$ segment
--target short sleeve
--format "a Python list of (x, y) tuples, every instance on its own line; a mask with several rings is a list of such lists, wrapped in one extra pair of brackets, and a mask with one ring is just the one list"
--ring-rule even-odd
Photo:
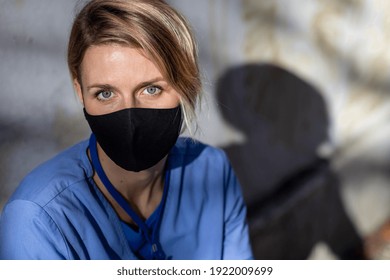
[(227, 161), (226, 176), (225, 202), (224, 221), (225, 219), (224, 234), (224, 244), (223, 259), (233, 259), (238, 260), (249, 259), (253, 259), (253, 256), (249, 238), (249, 232), (246, 217), (246, 206), (245, 206), (240, 185), (236, 176), (235, 175), (233, 169)]
[(5, 206), (0, 219), (0, 259), (11, 260), (33, 260), (44, 259), (46, 260), (65, 259), (68, 254), (66, 244), (57, 226), (43, 208), (33, 202), (21, 200), (14, 200)]

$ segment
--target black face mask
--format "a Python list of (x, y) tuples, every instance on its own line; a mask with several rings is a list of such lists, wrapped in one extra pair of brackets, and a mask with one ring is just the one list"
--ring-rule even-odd
[(129, 171), (139, 171), (147, 169), (155, 165), (166, 156), (175, 144), (180, 132), (182, 122), (182, 118), (180, 106), (170, 109), (159, 109), (133, 108), (125, 109), (111, 113), (102, 115), (89, 115), (84, 108), (84, 113), (92, 131), (95, 135), (98, 143), (111, 160), (119, 166)]

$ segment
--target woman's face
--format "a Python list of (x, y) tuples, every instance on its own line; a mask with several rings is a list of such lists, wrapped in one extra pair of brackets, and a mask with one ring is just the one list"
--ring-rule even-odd
[(140, 49), (128, 47), (116, 44), (91, 46), (87, 50), (81, 65), (81, 84), (75, 79), (74, 83), (76, 91), (87, 112), (91, 115), (101, 115), (127, 108), (173, 108), (179, 106), (180, 96), (163, 77), (161, 73), (152, 61), (147, 58)]

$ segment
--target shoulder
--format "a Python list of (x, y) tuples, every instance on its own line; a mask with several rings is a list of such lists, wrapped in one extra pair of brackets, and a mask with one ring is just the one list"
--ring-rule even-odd
[(210, 161), (216, 161), (222, 163), (228, 163), (227, 156), (223, 150), (216, 147), (211, 146), (194, 139), (186, 137), (180, 137), (177, 142), (171, 153), (172, 156), (181, 158), (189, 160), (194, 159), (205, 161), (203, 160)]
[(13, 200), (6, 205), (0, 218), (0, 259), (8, 259), (12, 260), (23, 259), (64, 259), (69, 257), (68, 250), (61, 233), (57, 225), (43, 208), (33, 202), (24, 200)]
[(52, 200), (70, 186), (87, 178), (92, 175), (92, 172), (86, 152), (88, 145), (88, 141), (83, 141), (56, 155), (56, 156), (40, 165), (27, 175), (22, 181), (14, 193), (11, 197), (9, 202), (16, 200), (24, 200), (31, 201), (42, 206)]
[(174, 148), (171, 152), (169, 161), (172, 168), (179, 168), (184, 172), (185, 169), (187, 176), (192, 173), (192, 177), (203, 176), (203, 180), (207, 177), (213, 180), (219, 178), (222, 180), (230, 175), (232, 169), (229, 161), (224, 151), (221, 149), (211, 146), (190, 138), (182, 138), (181, 136), (178, 140)]

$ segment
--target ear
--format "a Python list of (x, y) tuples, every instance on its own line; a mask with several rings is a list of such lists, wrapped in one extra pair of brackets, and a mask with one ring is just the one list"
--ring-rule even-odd
[(73, 85), (78, 97), (80, 102), (81, 102), (82, 105), (84, 105), (84, 101), (83, 97), (82, 90), (81, 86), (77, 78), (76, 77), (73, 81)]

